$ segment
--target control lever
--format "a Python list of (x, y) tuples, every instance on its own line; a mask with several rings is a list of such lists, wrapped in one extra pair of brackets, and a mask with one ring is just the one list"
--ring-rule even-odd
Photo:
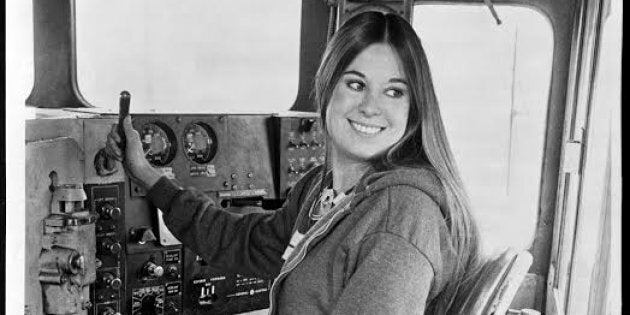
[(127, 91), (123, 91), (120, 93), (119, 104), (119, 115), (118, 128), (118, 132), (121, 137), (121, 141), (119, 144), (120, 149), (124, 151), (126, 146), (126, 137), (124, 132), (123, 123), (124, 118), (129, 115), (130, 99), (130, 93)]
[[(104, 149), (100, 149), (95, 156), (94, 162), (94, 166), (96, 171), (99, 176), (104, 177), (109, 176), (117, 172), (117, 169), (115, 160), (107, 155)], [(130, 97), (130, 93), (126, 91), (122, 91), (120, 95), (119, 110), (118, 132), (121, 137), (121, 141), (119, 144), (120, 149), (124, 151), (126, 144), (126, 139), (124, 131), (122, 124), (124, 118), (129, 115)]]

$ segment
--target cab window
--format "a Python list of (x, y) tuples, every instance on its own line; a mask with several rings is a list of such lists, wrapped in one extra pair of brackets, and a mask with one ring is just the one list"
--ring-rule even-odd
[(529, 8), (512, 6), (494, 6), (502, 22), (499, 26), (486, 6), (478, 5), (457, 6), (449, 5), (416, 5), (413, 24), (421, 39), (430, 63), (436, 92), (450, 143), (472, 203), (473, 210), (481, 231), (485, 250), (493, 253), (506, 247), (529, 248), (534, 238), (537, 221), (547, 107), (552, 65), (553, 35), (550, 23), (542, 14)]
[(120, 0), (76, 1), (77, 69), (78, 82), (81, 92), (90, 104), (117, 112), (119, 91), (127, 90), (132, 94), (133, 110), (137, 112), (267, 112), (287, 110), (293, 103), (297, 94), (301, 5), (300, 1), (277, 1), (235, 0), (224, 6), (212, 1), (197, 0), (179, 1), (160, 1), (159, 6), (152, 0), (127, 1)]

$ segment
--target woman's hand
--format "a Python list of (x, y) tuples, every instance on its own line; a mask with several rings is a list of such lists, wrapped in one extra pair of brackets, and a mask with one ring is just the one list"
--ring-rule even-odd
[(152, 167), (148, 161), (146, 160), (138, 132), (133, 129), (130, 116), (126, 116), (123, 121), (123, 129), (125, 134), (126, 144), (126, 148), (123, 152), (120, 147), (121, 137), (118, 132), (118, 124), (113, 124), (110, 132), (107, 137), (105, 152), (111, 157), (122, 162), (125, 169), (130, 178), (142, 186), (143, 188), (148, 189), (156, 183), (162, 175), (160, 171)]

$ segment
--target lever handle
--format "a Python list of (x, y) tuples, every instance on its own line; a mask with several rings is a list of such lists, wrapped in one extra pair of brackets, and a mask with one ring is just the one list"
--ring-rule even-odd
[(127, 91), (123, 91), (120, 93), (119, 104), (119, 113), (118, 132), (121, 136), (121, 141), (119, 145), (120, 149), (124, 150), (126, 146), (126, 137), (123, 126), (123, 121), (125, 117), (129, 115), (130, 99), (130, 93)]

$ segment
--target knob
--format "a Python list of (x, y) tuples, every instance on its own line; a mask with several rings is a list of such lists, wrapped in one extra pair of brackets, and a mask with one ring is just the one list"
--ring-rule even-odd
[(104, 204), (99, 211), (100, 214), (103, 218), (108, 219), (118, 219), (121, 215), (122, 214), (121, 209), (110, 204)]
[(110, 273), (104, 273), (102, 280), (105, 285), (110, 287), (116, 290), (120, 289), (122, 285), (122, 281), (117, 277)]
[(71, 263), (70, 263), (73, 269), (83, 270), (85, 267), (85, 260), (84, 256), (79, 254), (79, 255), (74, 256), (71, 260)]
[(179, 277), (179, 271), (176, 265), (171, 265), (166, 268), (166, 273), (168, 278), (173, 279), (178, 279)]
[(116, 255), (121, 252), (122, 248), (122, 247), (120, 244), (120, 243), (112, 241), (113, 240), (107, 240), (102, 243), (102, 247), (111, 254)]
[(164, 268), (150, 261), (144, 265), (143, 270), (144, 275), (149, 277), (153, 277), (157, 278), (162, 276), (164, 273)]

